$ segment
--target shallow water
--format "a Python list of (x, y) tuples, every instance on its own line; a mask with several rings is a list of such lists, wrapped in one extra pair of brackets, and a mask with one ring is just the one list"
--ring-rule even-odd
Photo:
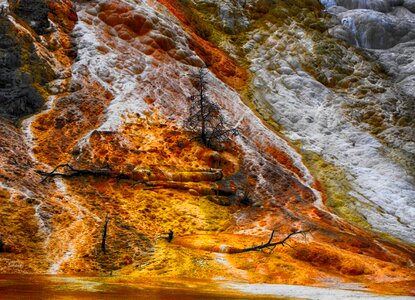
[(230, 289), (221, 289), (216, 283), (212, 282), (180, 281), (181, 282), (150, 282), (122, 283), (114, 282), (119, 279), (115, 277), (84, 277), (50, 276), (12, 275), (0, 275), (0, 299), (85, 299), (169, 299), (173, 300), (177, 299), (181, 300), (194, 299), (292, 299), (293, 298), (253, 295), (246, 294), (242, 292)]
[(258, 284), (234, 283), (223, 281), (206, 281), (191, 279), (166, 279), (166, 281), (154, 281), (150, 279), (138, 279), (126, 277), (107, 276), (103, 277), (60, 276), (54, 275), (0, 275), (0, 299), (34, 299), (69, 299), (157, 299), (175, 300), (206, 299), (285, 299), (317, 299), (321, 300), (336, 299), (391, 299), (398, 300), (415, 299), (415, 297), (405, 296), (387, 296), (371, 293), (357, 285), (339, 285), (332, 287), (319, 287), (273, 284)]

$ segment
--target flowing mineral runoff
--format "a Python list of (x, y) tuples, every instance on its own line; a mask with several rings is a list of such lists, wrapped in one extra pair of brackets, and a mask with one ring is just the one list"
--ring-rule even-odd
[[(408, 242), (412, 243), (415, 226), (413, 222), (415, 218), (415, 192), (413, 178), (401, 167), (383, 155), (385, 148), (376, 138), (351, 122), (345, 115), (343, 104), (347, 102), (346, 97), (333, 91), (322, 84), (303, 70), (298, 58), (291, 56), (289, 52), (285, 53), (278, 50), (280, 46), (279, 32), (269, 32), (266, 43), (258, 43), (253, 40), (247, 42), (246, 47), (249, 51), (247, 56), (251, 64), (250, 69), (254, 77), (253, 82), (256, 89), (255, 96), (264, 99), (274, 108), (275, 113), (274, 118), (283, 125), (287, 137), (294, 141), (300, 142), (303, 150), (315, 152), (325, 160), (346, 171), (348, 181), (352, 184), (353, 190), (349, 193), (363, 204), (355, 206), (367, 219), (374, 229), (391, 234)], [(301, 28), (291, 24), (291, 32), (293, 39), (304, 45), (308, 45), (305, 49), (313, 49), (315, 42), (307, 36)], [(270, 59), (278, 61), (279, 69), (275, 70), (271, 67)], [(326, 2), (329, 8), (335, 1)]]

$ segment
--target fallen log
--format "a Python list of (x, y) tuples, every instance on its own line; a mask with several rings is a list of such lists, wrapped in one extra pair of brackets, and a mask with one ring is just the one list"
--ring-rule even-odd
[[(85, 175), (104, 176), (118, 178), (122, 177), (122, 174), (117, 173), (108, 168), (106, 169), (91, 169), (93, 170), (87, 169), (77, 169), (68, 164), (61, 164), (57, 166), (50, 172), (47, 172), (39, 170), (37, 170), (38, 173), (44, 176), (42, 180), (41, 179), (41, 183), (45, 182), (46, 180), (53, 176), (70, 177)], [(58, 169), (65, 169), (63, 168), (67, 168), (69, 171), (62, 173), (57, 172)]]
[[(108, 167), (100, 169), (78, 169), (67, 163), (56, 166), (51, 172), (47, 172), (40, 170), (35, 171), (43, 176), (41, 183), (43, 183), (51, 177), (56, 176), (66, 177), (66, 178), (85, 175), (102, 176), (120, 179), (130, 179), (136, 182), (144, 183), (149, 186), (158, 187), (164, 186), (168, 187), (186, 189), (190, 189), (186, 185), (186, 183), (205, 182), (212, 182), (219, 181), (223, 178), (222, 169), (209, 169), (207, 170), (203, 169), (195, 171), (191, 171), (166, 173), (160, 172), (159, 174), (150, 176), (144, 173), (142, 170), (124, 173), (115, 171)], [(63, 172), (58, 172), (59, 169), (64, 170)]]

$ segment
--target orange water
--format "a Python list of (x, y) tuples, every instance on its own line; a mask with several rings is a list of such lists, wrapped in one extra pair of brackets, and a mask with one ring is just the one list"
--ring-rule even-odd
[(0, 299), (70, 299), (160, 299), (179, 300), (196, 299), (289, 299), (254, 295), (247, 295), (232, 291), (218, 289), (213, 282), (192, 282), (188, 281), (164, 282), (151, 283), (147, 282), (123, 283), (113, 283), (115, 277), (79, 277), (57, 276), (15, 275), (0, 275)]

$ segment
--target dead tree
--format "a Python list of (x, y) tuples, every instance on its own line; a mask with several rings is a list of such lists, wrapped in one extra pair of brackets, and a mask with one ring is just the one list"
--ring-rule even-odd
[(170, 243), (173, 239), (174, 236), (174, 232), (171, 230), (170, 230), (166, 233), (168, 234), (166, 239), (168, 239), (166, 240)]
[(306, 238), (306, 234), (311, 232), (313, 230), (311, 229), (295, 231), (287, 235), (286, 237), (279, 241), (275, 242), (272, 241), (274, 237), (275, 232), (275, 228), (271, 234), (270, 238), (267, 243), (250, 247), (239, 249), (241, 248), (234, 248), (232, 247), (228, 249), (228, 253), (234, 254), (239, 253), (241, 253), (253, 251), (261, 251), (266, 249), (270, 252), (271, 252), (279, 245), (285, 246), (286, 245), (291, 246), (286, 242), (293, 236), (298, 235), (302, 235)]
[(107, 213), (105, 220), (102, 236), (102, 240), (101, 247), (103, 253), (107, 252), (106, 251), (106, 247), (107, 231), (108, 224), (109, 220), (108, 215)]
[(197, 73), (193, 73), (192, 78), (196, 82), (197, 94), (191, 95), (189, 99), (191, 103), (189, 110), (189, 116), (185, 122), (185, 127), (194, 133), (196, 135), (191, 139), (197, 139), (204, 145), (208, 147), (216, 147), (221, 143), (227, 141), (232, 135), (236, 135), (238, 132), (236, 128), (229, 128), (220, 112), (220, 107), (209, 98), (206, 93), (207, 91), (207, 79), (206, 81), (207, 72), (205, 68), (200, 68)]
[[(44, 175), (43, 180), (42, 178), (41, 183), (45, 182), (48, 179), (53, 176), (70, 177), (78, 176), (83, 175), (106, 176), (109, 177), (120, 177), (121, 175), (114, 172), (109, 168), (103, 169), (92, 170), (86, 169), (77, 169), (68, 164), (61, 164), (57, 166), (50, 172), (46, 172), (38, 170), (37, 172), (42, 175)], [(58, 169), (65, 169), (69, 170), (64, 173), (57, 172)]]

